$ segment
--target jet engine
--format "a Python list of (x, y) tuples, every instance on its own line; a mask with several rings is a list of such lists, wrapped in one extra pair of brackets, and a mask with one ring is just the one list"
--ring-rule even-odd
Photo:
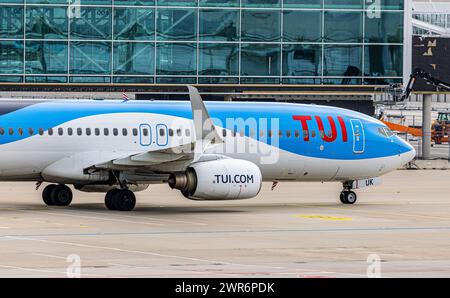
[(223, 159), (218, 160), (193, 163), (185, 172), (172, 173), (168, 180), (169, 186), (173, 189), (179, 189), (186, 198), (194, 200), (236, 200), (253, 198), (259, 194), (262, 184), (262, 175), (260, 170), (257, 165), (248, 161), (235, 159)]

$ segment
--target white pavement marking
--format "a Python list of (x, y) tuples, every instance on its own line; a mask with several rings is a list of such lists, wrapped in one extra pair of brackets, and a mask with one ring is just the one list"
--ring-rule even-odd
[[(65, 271), (58, 271), (50, 270), (38, 269), (22, 267), (6, 265), (0, 265), (0, 268), (8, 269), (12, 269), (26, 271), (32, 272), (47, 273), (53, 273), (60, 274), (66, 276), (67, 276), (67, 272)], [(107, 277), (106, 275), (90, 274), (85, 274), (83, 272), (81, 276), (103, 277)]]
[(97, 220), (104, 221), (111, 221), (128, 223), (137, 224), (149, 225), (160, 226), (165, 226), (164, 224), (138, 221), (132, 221), (119, 219), (102, 217), (89, 216), (81, 215), (70, 214), (62, 212), (60, 213), (55, 212), (37, 211), (26, 210), (20, 209), (16, 209), (19, 211), (27, 213), (32, 213), (47, 214), (57, 216), (69, 217), (80, 218), (84, 218)]
[(163, 254), (147, 251), (130, 250), (112, 247), (101, 246), (89, 245), (80, 243), (57, 241), (40, 239), (27, 237), (9, 236), (4, 236), (5, 238), (17, 240), (29, 241), (33, 241), (47, 243), (64, 245), (80, 247), (87, 248), (101, 249), (105, 250), (114, 251), (137, 254), (150, 255), (155, 257), (170, 258), (201, 262), (206, 263), (220, 264), (234, 266), (253, 267), (257, 267), (277, 269), (283, 269), (283, 267), (273, 266), (260, 265), (250, 264), (245, 264), (235, 263), (223, 261), (213, 260), (190, 257)]

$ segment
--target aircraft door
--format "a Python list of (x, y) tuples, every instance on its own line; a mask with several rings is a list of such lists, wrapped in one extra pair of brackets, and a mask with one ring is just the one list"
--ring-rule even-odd
[(365, 147), (365, 138), (364, 129), (363, 125), (361, 121), (357, 119), (352, 119), (350, 120), (351, 124), (353, 133), (353, 153), (358, 154), (360, 154), (364, 153)]
[(139, 127), (139, 133), (140, 145), (143, 146), (150, 146), (152, 142), (152, 137), (151, 126), (147, 124), (141, 124)]
[(164, 124), (159, 124), (156, 126), (156, 130), (157, 140), (156, 142), (158, 146), (166, 146), (168, 143), (168, 129), (166, 125)]

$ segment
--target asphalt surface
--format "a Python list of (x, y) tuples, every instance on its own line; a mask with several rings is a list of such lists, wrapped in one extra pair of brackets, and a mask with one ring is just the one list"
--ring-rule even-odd
[(340, 185), (336, 183), (281, 183), (271, 192), (269, 184), (265, 184), (258, 198), (245, 201), (221, 202), (195, 202), (185, 199), (177, 192), (164, 185), (154, 186), (137, 195), (138, 203), (135, 211), (126, 213), (109, 211), (103, 206), (103, 195), (74, 192), (74, 203), (69, 207), (48, 207), (43, 205), (39, 191), (35, 191), (32, 183), (0, 183), (0, 277), (64, 277), (68, 276), (97, 277), (367, 277), (367, 272), (384, 277), (450, 277), (450, 171), (411, 171), (402, 170), (385, 176), (382, 185), (370, 189), (358, 190), (359, 198), (355, 205), (342, 205), (338, 199)]

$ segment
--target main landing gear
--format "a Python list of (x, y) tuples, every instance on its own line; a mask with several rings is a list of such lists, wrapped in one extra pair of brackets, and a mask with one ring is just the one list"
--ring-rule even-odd
[(110, 210), (127, 211), (132, 211), (136, 204), (136, 198), (133, 192), (127, 189), (112, 189), (106, 193), (105, 199), (105, 203), (106, 207)]
[(43, 200), (47, 206), (69, 206), (72, 201), (73, 195), (71, 190), (68, 186), (60, 184), (59, 185), (55, 184), (51, 184), (47, 186), (43, 189), (42, 196)]
[(356, 193), (351, 190), (353, 182), (351, 181), (347, 182), (344, 182), (343, 185), (343, 190), (340, 194), (340, 201), (344, 204), (353, 204), (357, 201), (357, 197)]

